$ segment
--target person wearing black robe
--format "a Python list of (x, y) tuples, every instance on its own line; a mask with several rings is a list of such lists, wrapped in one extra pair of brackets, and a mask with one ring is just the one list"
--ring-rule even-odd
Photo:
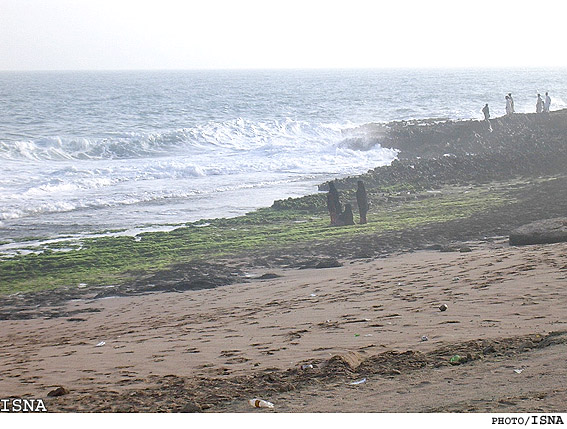
[(352, 225), (356, 224), (354, 222), (352, 208), (351, 204), (346, 203), (348, 204), (345, 204), (345, 208), (344, 212), (339, 215), (339, 225)]
[(359, 211), (360, 219), (360, 224), (367, 224), (367, 214), (369, 206), (368, 203), (367, 195), (364, 184), (360, 179), (358, 182), (358, 187), (356, 193), (356, 197)]
[(331, 221), (331, 225), (339, 225), (339, 217), (342, 212), (342, 208), (339, 199), (339, 195), (334, 182), (329, 182), (329, 191), (327, 195), (327, 205)]

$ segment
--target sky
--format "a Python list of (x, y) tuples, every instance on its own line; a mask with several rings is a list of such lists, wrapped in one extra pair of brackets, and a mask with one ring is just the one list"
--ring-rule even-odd
[(320, 1), (316, 0), (201, 0), (0, 0), (0, 70), (90, 70), (197, 69), (299, 68), (492, 67), (567, 67), (567, 57), (564, 53), (565, 28), (562, 1), (454, 0), (373, 0)]

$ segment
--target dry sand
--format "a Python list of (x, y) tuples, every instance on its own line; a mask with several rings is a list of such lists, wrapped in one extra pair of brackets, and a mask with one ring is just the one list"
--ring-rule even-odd
[[(21, 396), (46, 398), (47, 392), (61, 385), (71, 393), (45, 401), (49, 411), (171, 411), (253, 412), (246, 400), (257, 396), (276, 403), (275, 411), (290, 412), (338, 411), (349, 412), (506, 411), (564, 411), (567, 400), (567, 335), (545, 336), (553, 331), (567, 331), (567, 243), (510, 248), (504, 239), (491, 243), (468, 243), (472, 253), (422, 251), (365, 261), (349, 261), (337, 268), (275, 271), (282, 277), (198, 291), (71, 301), (62, 306), (74, 316), (0, 321), (2, 335), (0, 397)], [(457, 366), (447, 364), (453, 353), (469, 354), (469, 361)], [(357, 385), (348, 383), (365, 378), (367, 382)], [(315, 367), (301, 370), (303, 364), (311, 364)], [(448, 311), (437, 308), (445, 302)]]

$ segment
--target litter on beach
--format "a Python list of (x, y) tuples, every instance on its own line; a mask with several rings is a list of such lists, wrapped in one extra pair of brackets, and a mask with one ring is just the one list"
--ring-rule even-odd
[(461, 363), (462, 363), (463, 359), (464, 358), (459, 355), (455, 355), (451, 357), (449, 361), (451, 365), (457, 365)]
[(272, 409), (274, 408), (274, 404), (270, 402), (261, 399), (253, 398), (255, 399), (251, 399), (248, 401), (251, 406), (257, 408), (267, 408)]
[(99, 343), (94, 346), (96, 347), (101, 347), (105, 345), (106, 344), (105, 341), (103, 341), (99, 342)]
[(368, 380), (365, 378), (363, 378), (363, 379), (349, 383), (351, 385), (359, 385), (364, 383)]
[(521, 374), (522, 373), (524, 369), (514, 369), (514, 372), (518, 374)]

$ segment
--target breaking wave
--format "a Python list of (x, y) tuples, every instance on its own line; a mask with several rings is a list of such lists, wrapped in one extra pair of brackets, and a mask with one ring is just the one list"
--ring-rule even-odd
[(341, 125), (333, 124), (316, 124), (288, 119), (259, 122), (240, 118), (234, 120), (219, 122), (213, 121), (191, 127), (152, 133), (118, 133), (95, 137), (65, 137), (59, 136), (38, 138), (31, 140), (0, 141), (0, 158), (15, 160), (85, 160), (142, 158), (208, 152), (244, 152), (261, 150), (268, 154), (287, 149), (303, 148), (309, 151), (313, 148), (334, 147), (356, 150), (368, 150), (380, 142), (366, 139), (361, 136), (350, 136), (356, 128), (354, 124)]
[(0, 221), (7, 221), (44, 214), (73, 212), (121, 206), (165, 204), (166, 201), (185, 200), (202, 197), (199, 204), (207, 204), (202, 198), (242, 190), (288, 189), (294, 183), (309, 183), (338, 175), (356, 174), (390, 162), (396, 157), (396, 151), (382, 148), (373, 127), (358, 127), (354, 125), (316, 124), (288, 119), (261, 122), (241, 119), (222, 122), (210, 122), (187, 128), (146, 134), (140, 133), (101, 138), (47, 138), (25, 141), (0, 142), (0, 158), (5, 159), (6, 178), (0, 180)]

